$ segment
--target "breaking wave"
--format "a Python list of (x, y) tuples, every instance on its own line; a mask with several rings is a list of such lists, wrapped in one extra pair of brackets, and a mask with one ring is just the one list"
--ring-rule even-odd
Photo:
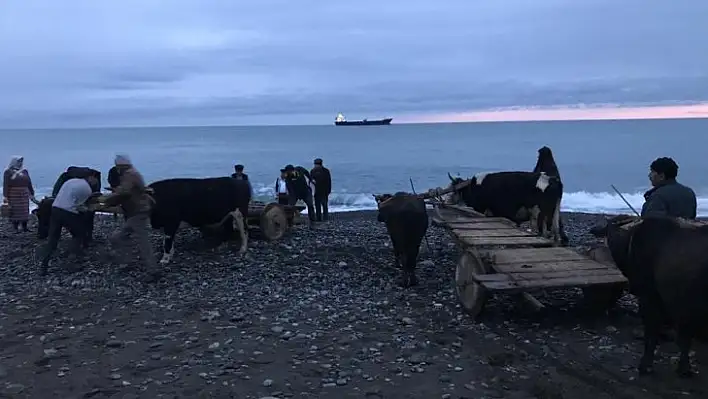
[[(563, 193), (562, 210), (568, 212), (601, 213), (608, 214), (629, 214), (633, 212), (616, 193), (604, 192), (593, 192), (580, 191), (576, 192)], [(372, 193), (355, 193), (340, 191), (331, 194), (329, 200), (330, 212), (343, 212), (367, 210), (376, 210), (376, 204)], [(274, 190), (270, 187), (258, 187), (254, 188), (254, 199), (269, 202), (274, 200)], [(643, 193), (622, 193), (635, 210), (640, 211), (644, 200)], [(708, 197), (698, 197), (698, 216), (708, 217)], [(41, 198), (50, 192), (52, 188), (38, 189), (37, 198)]]

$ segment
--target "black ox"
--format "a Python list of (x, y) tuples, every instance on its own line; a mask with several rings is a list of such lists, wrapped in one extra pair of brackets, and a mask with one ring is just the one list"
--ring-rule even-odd
[[(101, 172), (97, 170), (87, 167), (71, 166), (58, 177), (53, 187), (52, 195), (43, 199), (39, 202), (38, 206), (33, 212), (37, 218), (38, 225), (37, 232), (38, 239), (46, 239), (49, 234), (49, 227), (53, 202), (61, 187), (67, 180), (74, 178), (85, 178), (91, 176), (95, 177), (97, 183), (91, 187), (94, 193), (99, 194), (101, 191)], [(84, 231), (88, 234), (84, 242), (87, 243), (92, 241), (95, 212), (86, 212), (81, 215), (85, 225)]]
[(524, 222), (529, 221), (536, 227), (539, 234), (545, 236), (550, 229), (556, 243), (560, 241), (560, 205), (563, 187), (562, 182), (558, 178), (541, 173), (515, 171), (511, 172), (479, 173), (466, 182), (461, 178), (448, 175), (455, 190), (454, 194), (468, 206), (479, 212), (489, 216), (502, 217), (511, 220), (519, 225)]
[(428, 215), (424, 201), (419, 197), (401, 192), (392, 195), (388, 194), (374, 196), (378, 206), (378, 221), (385, 223), (392, 242), (396, 265), (403, 268), (403, 273), (401, 285), (405, 288), (418, 284), (415, 272), (420, 246), (429, 226)]
[(639, 364), (639, 374), (650, 374), (653, 370), (654, 358), (662, 327), (667, 324), (674, 325), (677, 330), (677, 341), (680, 351), (677, 373), (682, 376), (692, 376), (689, 354), (693, 339), (708, 329), (708, 236), (708, 224), (665, 217), (639, 219), (623, 216), (609, 220), (606, 227), (593, 229), (595, 235), (605, 235), (610, 252), (615, 263), (629, 281), (630, 291), (638, 298), (640, 314), (644, 328), (644, 352)]
[[(160, 262), (164, 264), (169, 262), (173, 256), (175, 236), (182, 222), (201, 229), (210, 228), (216, 225), (226, 237), (232, 236), (235, 229), (239, 231), (241, 242), (240, 253), (244, 253), (247, 248), (247, 226), (246, 221), (251, 195), (250, 188), (247, 181), (234, 179), (230, 177), (219, 177), (217, 178), (182, 178), (168, 179), (155, 182), (149, 185), (154, 202), (150, 217), (152, 228), (157, 229), (163, 229), (165, 236), (163, 243), (163, 253)], [(226, 223), (230, 218), (232, 223)]]

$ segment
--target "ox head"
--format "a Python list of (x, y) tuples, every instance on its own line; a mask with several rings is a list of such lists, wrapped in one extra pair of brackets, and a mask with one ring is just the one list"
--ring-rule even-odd
[(388, 216), (387, 205), (394, 196), (390, 194), (381, 194), (379, 195), (373, 195), (374, 198), (377, 204), (378, 211), (377, 220), (380, 222), (385, 222), (388, 220)]
[(546, 146), (542, 146), (538, 151), (538, 157), (536, 165), (534, 169), (534, 173), (543, 172), (551, 176), (560, 176), (558, 168), (553, 156), (551, 149)]
[(631, 238), (635, 228), (643, 221), (636, 217), (628, 215), (619, 215), (612, 218), (608, 219), (605, 226), (597, 226), (590, 230), (592, 234), (599, 237), (605, 237), (605, 241), (615, 263), (620, 270), (626, 275), (630, 249)]
[(477, 176), (466, 180), (458, 176), (454, 178), (448, 171), (448, 177), (450, 180), (450, 184), (449, 189), (452, 189), (450, 196), (447, 202), (453, 204), (458, 204), (462, 202), (469, 205), (468, 201), (471, 197), (473, 193), (472, 187), (477, 184)]

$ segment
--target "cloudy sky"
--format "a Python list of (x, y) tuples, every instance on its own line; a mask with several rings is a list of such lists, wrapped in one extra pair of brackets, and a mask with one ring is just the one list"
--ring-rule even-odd
[(330, 123), (338, 110), (350, 118), (391, 116), (403, 120), (440, 120), (440, 116), (507, 107), (527, 108), (583, 104), (618, 104), (633, 105), (708, 102), (708, 0), (445, 0), (330, 1), (298, 0), (24, 0), (3, 2), (0, 17), (0, 91), (0, 127), (61, 126)]

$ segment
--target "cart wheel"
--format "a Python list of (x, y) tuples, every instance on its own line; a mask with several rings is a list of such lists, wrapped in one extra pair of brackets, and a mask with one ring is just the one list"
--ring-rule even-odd
[[(626, 284), (608, 284), (604, 285), (583, 287), (583, 303), (594, 311), (604, 312), (614, 307), (619, 299), (625, 294)], [(609, 250), (606, 246), (599, 246), (588, 251), (587, 256), (591, 259), (609, 266), (616, 267)]]
[(483, 308), (487, 298), (487, 290), (481, 285), (473, 280), (472, 276), (475, 275), (487, 274), (487, 268), (480, 258), (475, 254), (465, 251), (458, 261), (455, 278), (457, 295), (465, 311), (473, 318), (479, 315)]
[(260, 230), (262, 235), (267, 239), (271, 241), (278, 240), (284, 235), (288, 228), (287, 215), (283, 206), (276, 203), (270, 203), (265, 208), (260, 219)]

